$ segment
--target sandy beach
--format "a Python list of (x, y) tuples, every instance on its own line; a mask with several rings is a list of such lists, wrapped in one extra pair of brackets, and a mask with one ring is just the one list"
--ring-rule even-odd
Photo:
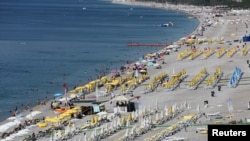
[[(178, 41), (182, 41), (177, 51), (171, 49), (169, 55), (164, 54), (163, 59), (157, 59), (156, 63), (160, 64), (161, 68), (157, 69), (153, 66), (147, 66), (147, 71), (149, 75), (149, 79), (138, 85), (133, 91), (133, 97), (141, 97), (132, 101), (140, 103), (142, 110), (139, 114), (137, 122), (124, 127), (100, 140), (118, 140), (125, 136), (133, 136), (126, 132), (130, 132), (135, 125), (141, 126), (143, 120), (148, 118), (142, 116), (145, 111), (154, 109), (157, 104), (158, 112), (147, 116), (154, 122), (156, 118), (162, 117), (161, 113), (168, 108), (168, 112), (173, 106), (175, 111), (173, 116), (162, 124), (157, 124), (155, 128), (148, 128), (145, 133), (137, 135), (131, 140), (140, 141), (144, 140), (146, 141), (153, 140), (153, 136), (157, 137), (161, 133), (168, 127), (181, 122), (186, 115), (195, 114), (193, 118), (187, 121), (187, 126), (180, 126), (179, 130), (169, 137), (178, 137), (187, 140), (193, 141), (197, 140), (202, 141), (207, 141), (207, 134), (200, 134), (197, 129), (207, 129), (207, 124), (217, 124), (228, 123), (233, 120), (237, 122), (247, 122), (250, 117), (248, 106), (248, 102), (250, 102), (249, 88), (250, 82), (250, 65), (248, 64), (249, 56), (248, 49), (250, 46), (250, 42), (243, 42), (242, 37), (249, 36), (249, 32), (248, 26), (250, 23), (249, 17), (250, 11), (234, 11), (232, 10), (220, 13), (223, 16), (215, 16), (214, 10), (210, 7), (201, 7), (181, 5), (175, 5), (135, 2), (114, 0), (113, 3), (147, 6), (158, 8), (162, 8), (185, 12), (190, 14), (190, 18), (199, 18), (200, 24), (194, 32), (189, 34), (195, 36), (195, 41), (202, 40), (200, 43), (195, 43), (191, 45), (187, 45), (188, 37), (184, 37)], [(155, 77), (164, 72), (170, 77), (185, 69), (185, 76), (172, 91), (167, 88), (167, 81), (150, 92), (145, 93), (145, 87), (149, 85)], [(111, 129), (111, 122), (107, 122), (98, 127), (88, 130), (84, 130), (68, 139), (73, 141), (84, 140), (84, 132), (89, 140), (93, 140), (95, 128), (100, 133), (101, 127)], [(40, 128), (35, 125), (27, 126), (23, 130), (28, 129), (27, 134), (16, 136), (10, 136), (0, 141), (14, 140), (22, 140), (27, 136), (33, 133), (38, 134), (39, 131), (44, 131), (49, 128), (50, 124), (46, 127)], [(204, 79), (194, 90), (188, 86), (199, 72), (205, 68), (208, 75)], [(232, 75), (237, 67), (243, 72), (241, 79), (236, 87), (229, 87), (228, 84)], [(207, 87), (207, 81), (215, 72), (217, 68), (221, 68), (222, 75), (213, 88)], [(97, 98), (100, 100), (108, 100), (104, 104), (109, 117), (114, 117), (113, 109), (115, 103), (110, 103), (111, 95)], [(55, 116), (54, 111), (50, 107), (49, 101), (47, 104), (39, 106), (38, 110), (42, 112), (41, 117)], [(92, 114), (79, 119), (71, 119), (75, 129), (80, 128), (89, 120), (91, 120)], [(190, 56), (182, 59), (178, 58), (183, 51), (193, 49), (193, 52), (202, 51), (199, 55), (191, 59)], [(216, 52), (225, 47), (227, 51), (220, 57), (216, 57)], [(117, 98), (121, 93), (120, 87), (112, 91)], [(47, 141), (51, 140), (50, 136), (42, 137), (36, 140), (43, 141)], [(202, 35), (195, 35), (202, 25), (204, 28)], [(214, 112), (220, 115), (224, 118), (217, 119), (213, 116)], [(234, 46), (236, 50), (231, 56), (228, 53)], [(205, 57), (205, 53), (211, 50), (215, 50), (212, 54)], [(244, 46), (248, 47), (245, 55), (241, 53)], [(121, 113), (121, 116), (128, 117), (130, 113)], [(9, 121), (8, 120), (1, 122), (1, 126)], [(158, 140), (168, 140), (167, 136)], [(75, 103), (76, 106), (81, 106), (81, 103)], [(95, 91), (88, 95), (95, 95)], [(228, 105), (230, 100), (231, 108)], [(128, 93), (127, 97), (132, 97)], [(229, 118), (230, 114), (234, 117)], [(162, 64), (163, 60), (166, 63)]]

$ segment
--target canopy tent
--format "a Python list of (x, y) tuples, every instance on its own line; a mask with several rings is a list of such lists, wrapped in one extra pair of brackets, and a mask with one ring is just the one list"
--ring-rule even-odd
[(73, 98), (71, 97), (63, 97), (57, 100), (61, 102), (66, 102), (71, 100)]
[(119, 95), (121, 96), (118, 96), (112, 99), (111, 101), (129, 101), (135, 98), (133, 97), (127, 97), (123, 95)]
[(17, 120), (13, 120), (15, 121), (8, 122), (0, 126), (0, 133), (2, 133), (8, 131), (10, 129), (12, 129), (19, 126), (20, 123), (21, 125), (21, 121)]
[(30, 112), (27, 116), (26, 114), (26, 118), (31, 120), (32, 119), (38, 116), (43, 112), (40, 111), (34, 111)]

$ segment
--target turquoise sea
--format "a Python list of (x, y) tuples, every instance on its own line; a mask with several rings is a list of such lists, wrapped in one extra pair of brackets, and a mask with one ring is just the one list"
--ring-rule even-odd
[[(145, 54), (157, 51), (160, 48), (154, 47), (127, 47), (128, 42), (151, 43), (167, 43), (175, 41), (192, 32), (198, 26), (199, 22), (197, 19), (189, 19), (186, 14), (174, 11), (144, 7), (113, 4), (109, 1), (93, 0), (0, 0), (0, 89), (0, 121), (6, 119), (16, 107), (20, 112), (24, 109), (25, 105), (34, 106), (38, 101), (46, 99), (52, 99), (54, 93), (64, 93), (63, 82), (67, 83), (70, 90), (76, 86), (85, 84), (91, 80), (96, 79), (99, 74), (109, 73), (112, 69), (117, 69), (124, 65), (127, 61), (135, 61)], [(163, 24), (172, 21), (175, 25), (171, 27), (160, 27), (155, 25)]]

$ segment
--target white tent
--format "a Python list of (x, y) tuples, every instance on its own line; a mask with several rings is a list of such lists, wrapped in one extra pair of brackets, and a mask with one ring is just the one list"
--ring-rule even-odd
[(36, 117), (42, 113), (41, 111), (33, 111), (27, 115), (26, 114), (26, 118), (30, 119), (31, 120)]
[(22, 123), (18, 120), (13, 120), (15, 121), (8, 122), (0, 126), (0, 133), (2, 133), (8, 131), (8, 130), (16, 127), (20, 125), (18, 124)]
[(129, 101), (134, 98), (130, 98), (123, 95), (119, 95), (121, 96), (118, 96), (112, 99), (111, 101)]

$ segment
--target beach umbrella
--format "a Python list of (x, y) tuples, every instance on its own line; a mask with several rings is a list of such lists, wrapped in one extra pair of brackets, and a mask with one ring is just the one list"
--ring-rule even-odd
[(141, 65), (141, 63), (139, 62), (134, 63), (137, 65)]
[(159, 108), (158, 105), (158, 101), (156, 101), (155, 108), (155, 109), (157, 112)]
[(117, 126), (116, 124), (117, 127), (121, 126), (121, 117), (118, 117), (117, 120)]
[(169, 111), (168, 107), (165, 107), (165, 115), (168, 116), (168, 109)]
[(145, 64), (146, 62), (147, 64), (147, 60), (143, 59), (142, 61), (141, 59), (141, 63)]
[(159, 114), (157, 112), (156, 115), (155, 120), (158, 121), (159, 119)]
[(83, 141), (87, 141), (87, 136), (85, 132), (83, 139)]
[(97, 84), (95, 87), (95, 92), (97, 100), (99, 96), (99, 89)]
[(105, 131), (106, 133), (109, 129), (108, 128), (108, 124), (106, 124), (105, 127)]
[(139, 77), (139, 72), (137, 68), (135, 71), (135, 76), (136, 78)]
[(201, 112), (200, 111), (200, 105), (198, 103), (197, 108), (197, 113)]
[(13, 134), (14, 136), (19, 137), (29, 134), (31, 131), (30, 129), (23, 129), (17, 132), (18, 133)]
[(95, 138), (95, 131), (92, 131), (91, 135), (91, 139), (94, 140)]
[(104, 127), (102, 125), (100, 133), (102, 136), (104, 133)]
[(128, 135), (129, 132), (127, 127), (125, 134), (126, 137), (128, 137), (129, 133)]
[(126, 120), (126, 127), (128, 127), (130, 125), (129, 120)]
[(32, 111), (30, 114), (26, 115), (26, 118), (30, 119), (30, 120), (34, 118), (42, 113), (41, 111)]
[(98, 136), (97, 135), (97, 128), (95, 128), (94, 133), (94, 137)]
[(55, 92), (54, 97), (59, 97), (64, 95), (61, 93), (56, 93)]
[(153, 66), (156, 67), (160, 66), (160, 64), (158, 63), (154, 63)]
[(0, 125), (0, 133), (2, 133), (9, 130), (10, 129), (18, 126), (21, 122), (18, 120), (13, 120), (15, 121), (8, 122), (2, 125)]
[(113, 129), (116, 129), (116, 120), (115, 118), (112, 122), (113, 122), (112, 126), (113, 124)]
[(96, 114), (99, 116), (101, 116), (109, 114), (105, 111), (103, 111)]
[(130, 136), (133, 136), (134, 132), (135, 126), (133, 126), (130, 132)]
[(173, 113), (173, 108), (171, 106), (168, 110), (168, 115), (172, 115)]
[(147, 66), (153, 66), (153, 61), (152, 63), (151, 61), (147, 63)]
[(164, 116), (164, 115), (163, 111), (161, 111), (160, 116), (161, 120)]

